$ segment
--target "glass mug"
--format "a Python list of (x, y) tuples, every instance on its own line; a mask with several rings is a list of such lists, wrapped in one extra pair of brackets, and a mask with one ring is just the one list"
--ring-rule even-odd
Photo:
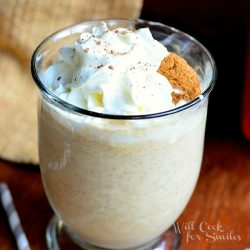
[(215, 63), (207, 49), (192, 37), (174, 28), (159, 23), (140, 20), (104, 20), (110, 29), (121, 27), (136, 29), (148, 26), (154, 38), (172, 51), (185, 58), (198, 74), (202, 85), (202, 93), (199, 97), (184, 105), (171, 110), (152, 114), (127, 116), (97, 113), (74, 106), (60, 99), (47, 89), (43, 82), (43, 71), (60, 58), (59, 51), (60, 47), (73, 44), (82, 32), (90, 32), (92, 27), (97, 25), (103, 20), (94, 20), (81, 23), (61, 30), (46, 38), (38, 47), (33, 54), (31, 67), (33, 78), (40, 92), (38, 109), (39, 133), (39, 149), (40, 165), (43, 184), (49, 201), (56, 215), (51, 221), (47, 229), (47, 244), (50, 249), (176, 249), (179, 243), (176, 234), (171, 230), (171, 226), (182, 212), (190, 199), (198, 178), (202, 159), (208, 99), (209, 94), (214, 87), (216, 75)]

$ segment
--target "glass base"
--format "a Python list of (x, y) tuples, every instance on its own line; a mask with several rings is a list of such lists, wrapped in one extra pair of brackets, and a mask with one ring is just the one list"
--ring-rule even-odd
[[(49, 250), (106, 250), (110, 249), (93, 246), (83, 241), (73, 234), (64, 224), (61, 220), (54, 216), (51, 220), (47, 228), (46, 235), (47, 245)], [(144, 245), (137, 248), (123, 249), (124, 250), (178, 250), (180, 243), (179, 234), (174, 232), (173, 226), (163, 234), (163, 235)]]

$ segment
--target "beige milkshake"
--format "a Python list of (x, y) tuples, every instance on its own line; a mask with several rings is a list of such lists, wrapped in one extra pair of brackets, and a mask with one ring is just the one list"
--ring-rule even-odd
[(40, 125), (40, 155), (42, 176), (47, 195), (53, 208), (67, 225), (78, 234), (81, 238), (94, 245), (116, 249), (124, 249), (141, 245), (158, 236), (171, 226), (183, 210), (191, 195), (196, 183), (200, 168), (203, 150), (203, 144), (206, 116), (206, 104), (202, 107), (187, 112), (180, 117), (178, 113), (174, 119), (163, 119), (152, 124), (151, 120), (140, 126), (139, 121), (132, 124), (120, 123), (103, 125), (99, 118), (91, 119), (85, 123), (76, 117), (67, 116), (63, 118), (55, 110), (51, 111), (51, 107), (44, 101), (39, 119)]
[[(187, 63), (176, 55), (168, 52), (166, 48), (154, 39), (148, 29), (141, 29), (134, 31), (125, 28), (109, 29), (104, 22), (90, 31), (82, 34), (74, 45), (60, 48), (60, 59), (43, 71), (39, 72), (39, 76), (49, 90), (63, 100), (77, 107), (96, 112), (89, 115), (73, 112), (59, 105), (54, 105), (53, 101), (46, 97), (40, 100), (39, 121), (39, 140), (40, 162), (43, 183), (50, 203), (59, 218), (82, 240), (94, 246), (112, 249), (127, 249), (137, 247), (147, 243), (158, 237), (173, 224), (185, 207), (193, 191), (199, 174), (202, 157), (207, 108), (207, 98), (201, 99), (196, 104), (179, 112), (151, 117), (147, 114), (163, 112), (185, 105), (201, 94), (198, 76)], [(104, 117), (94, 114), (105, 114)]]

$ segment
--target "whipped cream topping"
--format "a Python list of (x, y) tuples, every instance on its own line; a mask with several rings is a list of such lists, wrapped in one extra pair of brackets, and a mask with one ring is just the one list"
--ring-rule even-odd
[(164, 111), (174, 108), (171, 93), (173, 90), (166, 77), (157, 72), (163, 58), (165, 58), (169, 53), (165, 47), (153, 38), (151, 33), (148, 28), (142, 28), (136, 31), (132, 31), (124, 28), (120, 28), (110, 31), (105, 23), (101, 23), (101, 25), (93, 28), (91, 33), (82, 33), (73, 46), (65, 46), (60, 49), (61, 58), (43, 72), (40, 72), (40, 77), (47, 87), (60, 98), (76, 106), (93, 111), (109, 114), (128, 115), (146, 114)]

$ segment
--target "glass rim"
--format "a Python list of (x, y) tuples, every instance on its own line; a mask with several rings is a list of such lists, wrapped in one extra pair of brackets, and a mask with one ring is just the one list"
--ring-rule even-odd
[[(67, 27), (59, 30), (53, 33), (47, 37), (38, 45), (33, 54), (31, 60), (31, 71), (32, 77), (41, 93), (61, 106), (67, 110), (81, 115), (85, 115), (100, 118), (120, 120), (131, 120), (148, 119), (161, 117), (166, 116), (180, 112), (185, 110), (201, 102), (204, 98), (208, 96), (215, 86), (216, 80), (217, 71), (214, 59), (206, 47), (202, 45), (199, 41), (190, 35), (175, 28), (164, 24), (159, 22), (149, 21), (141, 19), (120, 19), (113, 18), (109, 19), (101, 19), (87, 20)], [(72, 30), (72, 28), (79, 26), (85, 25), (88, 23), (102, 22), (100, 21), (127, 21), (133, 23), (144, 23), (149, 25), (157, 25), (170, 30), (174, 32), (182, 35), (201, 47), (207, 56), (211, 64), (212, 70), (212, 76), (207, 88), (197, 97), (189, 102), (176, 108), (164, 111), (154, 113), (137, 115), (118, 115), (102, 113), (97, 112), (78, 107), (63, 100), (56, 95), (47, 88), (45, 86), (40, 79), (37, 72), (36, 67), (36, 59), (38, 54), (40, 50), (46, 42), (64, 32)]]

